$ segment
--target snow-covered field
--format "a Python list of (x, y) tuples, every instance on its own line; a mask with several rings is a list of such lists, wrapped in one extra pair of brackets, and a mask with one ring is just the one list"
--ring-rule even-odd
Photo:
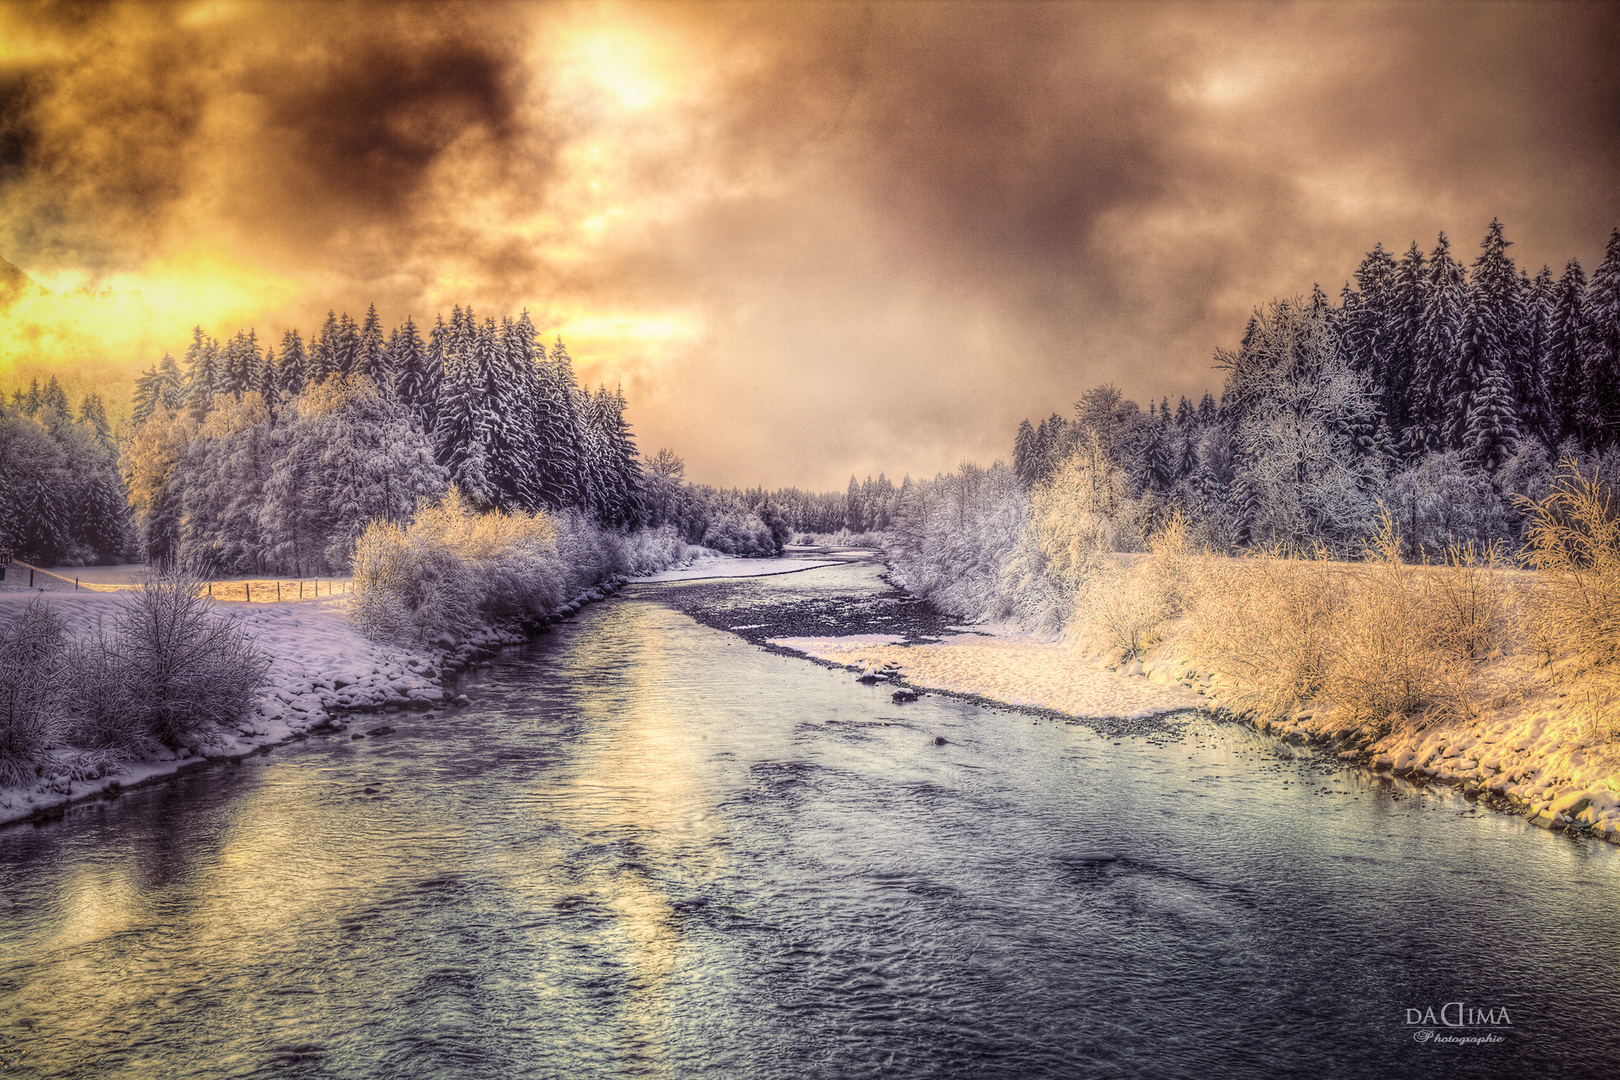
[(1069, 647), (1052, 639), (998, 627), (995, 634), (967, 633), (946, 637), (938, 642), (903, 646), (896, 637), (876, 636), (774, 638), (770, 643), (831, 662), (874, 670), (888, 669), (910, 686), (973, 695), (1013, 705), (1045, 708), (1084, 718), (1139, 718), (1198, 707), (1204, 703), (1196, 693), (1182, 686), (1127, 679), (1076, 659)]
[(697, 559), (686, 566), (629, 579), (633, 583), (651, 583), (716, 578), (756, 577), (790, 573), (833, 564), (837, 560), (818, 560), (775, 558), (744, 558), (732, 556), (714, 556)]

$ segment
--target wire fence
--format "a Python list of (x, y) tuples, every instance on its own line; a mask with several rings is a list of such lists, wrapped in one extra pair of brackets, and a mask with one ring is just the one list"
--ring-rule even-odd
[[(288, 579), (263, 578), (203, 582), (200, 587), (204, 594), (217, 601), (245, 603), (273, 603), (349, 594), (353, 580), (344, 578)], [(142, 587), (140, 581), (113, 583), (89, 581), (13, 559), (7, 564), (0, 564), (0, 582), (7, 588), (59, 592), (81, 591), (92, 592), (118, 592)]]

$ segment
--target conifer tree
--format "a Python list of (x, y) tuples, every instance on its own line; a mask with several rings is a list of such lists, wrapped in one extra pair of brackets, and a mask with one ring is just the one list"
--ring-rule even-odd
[(290, 401), (303, 391), (309, 377), (310, 359), (306, 352), (300, 333), (297, 329), (288, 329), (283, 336), (280, 355), (276, 370), (276, 381), (278, 395), (282, 401)]
[[(490, 429), (477, 353), (476, 334), (471, 341), (453, 331), (450, 337), (450, 348), (446, 356), (436, 428), (434, 434), (435, 458), (466, 497), (485, 507), (495, 506), (498, 498), (490, 473), (489, 445)], [(459, 307), (453, 317), (453, 323), (462, 319)]]
[(1447, 237), (1442, 232), (1429, 259), (1428, 285), (1417, 347), (1419, 376), (1414, 389), (1420, 392), (1412, 407), (1408, 428), (1400, 434), (1403, 455), (1409, 460), (1445, 446), (1448, 392), (1456, 362), (1458, 335), (1468, 298), (1464, 271), (1451, 255)]
[(541, 382), (548, 418), (542, 437), (546, 452), (546, 466), (540, 479), (541, 489), (547, 501), (557, 498), (564, 500), (559, 505), (572, 505), (588, 510), (592, 507), (595, 489), (590, 479), (581, 424), (581, 393), (574, 374), (569, 353), (559, 335), (550, 351), (550, 360), (543, 365)]
[(1552, 411), (1548, 371), (1554, 291), (1550, 269), (1545, 264), (1533, 279), (1524, 277), (1521, 271), (1518, 339), (1515, 355), (1518, 361), (1511, 374), (1524, 436), (1534, 436), (1544, 444), (1556, 445), (1557, 421)]
[(1605, 447), (1613, 444), (1620, 429), (1620, 227), (1611, 234), (1603, 261), (1593, 273), (1583, 307), (1583, 325), (1579, 345), (1582, 375), (1582, 389), (1577, 405), (1577, 419), (1588, 447)]
[(150, 416), (157, 406), (160, 384), (160, 377), (155, 364), (137, 377), (132, 402), (132, 421), (137, 424), (143, 422)]
[(433, 402), (436, 395), (437, 375), (442, 365), (442, 357), (436, 365), (429, 360), (429, 353), (412, 319), (408, 317), (389, 347), (390, 361), (394, 371), (394, 389), (399, 399), (417, 418), (424, 430), (433, 430)]
[[(1410, 426), (1421, 396), (1420, 389), (1422, 382), (1419, 349), (1424, 309), (1427, 297), (1426, 261), (1415, 240), (1396, 266), (1391, 283), (1389, 299), (1377, 335), (1376, 351), (1379, 357), (1378, 380), (1374, 390), (1378, 398), (1378, 408), (1392, 441)], [(1398, 450), (1398, 444), (1392, 443), (1392, 449)]]
[(83, 400), (77, 421), (90, 431), (99, 444), (110, 448), (112, 444), (111, 430), (106, 413), (104, 403), (100, 395), (91, 393), (87, 395)]
[(1582, 375), (1580, 345), (1584, 324), (1584, 305), (1587, 287), (1585, 276), (1577, 259), (1571, 259), (1553, 290), (1545, 361), (1551, 418), (1551, 437), (1546, 440), (1546, 445), (1555, 448), (1578, 433), (1577, 414)]
[[(1467, 450), (1478, 445), (1493, 445), (1497, 435), (1471, 429), (1477, 416), (1483, 424), (1508, 426), (1515, 444), (1520, 434), (1510, 373), (1516, 365), (1513, 353), (1517, 322), (1518, 280), (1499, 221), (1493, 219), (1472, 269), (1459, 335), (1458, 359), (1450, 375), (1448, 409), (1449, 443), (1454, 449)], [(1501, 384), (1492, 391), (1492, 403), (1486, 410), (1476, 410), (1475, 398), (1489, 380)]]
[(219, 379), (219, 342), (202, 334), (200, 326), (194, 327), (193, 340), (185, 355), (187, 392), (187, 406), (194, 421), (200, 423), (211, 406), (216, 383)]
[(1032, 488), (1034, 484), (1035, 455), (1036, 451), (1034, 430), (1026, 417), (1020, 424), (1015, 437), (1014, 452), (1014, 471), (1020, 482), (1027, 489)]
[(355, 369), (367, 377), (380, 389), (389, 389), (392, 382), (389, 369), (389, 357), (383, 343), (382, 328), (373, 302), (369, 307), (359, 333), (356, 348)]
[(332, 357), (334, 369), (337, 373), (346, 375), (354, 373), (358, 370), (360, 355), (360, 338), (359, 329), (346, 311), (340, 316), (335, 341), (332, 346)]
[(335, 310), (330, 310), (320, 332), (310, 342), (305, 381), (306, 385), (316, 384), (333, 374), (339, 373), (337, 350), (339, 346), (340, 329)]
[(273, 346), (267, 344), (264, 355), (259, 365), (257, 385), (253, 388), (272, 407), (279, 405), (280, 401), (278, 361)]

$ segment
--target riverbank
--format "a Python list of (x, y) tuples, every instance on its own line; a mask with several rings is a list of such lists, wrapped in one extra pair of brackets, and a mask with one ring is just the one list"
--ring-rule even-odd
[[(268, 681), (253, 710), (234, 728), (219, 732), (213, 741), (89, 771), (60, 765), (27, 787), (0, 787), (0, 826), (59, 817), (70, 805), (169, 780), (182, 772), (261, 753), (319, 732), (334, 733), (365, 726), (358, 719), (411, 711), (427, 716), (468, 703), (454, 688), (459, 674), (504, 646), (525, 643), (539, 627), (488, 626), (447, 647), (406, 650), (367, 639), (349, 620), (348, 578), (320, 580), (321, 595), (297, 599), (293, 588), (275, 579), (234, 580), (232, 590), (215, 585), (214, 615), (237, 623), (271, 658)], [(61, 589), (59, 581), (50, 590), (21, 589), (0, 593), (0, 626), (37, 595), (64, 617), (70, 636), (85, 636), (112, 625), (124, 605), (123, 592), (144, 581), (145, 567), (83, 568), (86, 584), (93, 581), (105, 591)], [(611, 576), (560, 605), (549, 621), (573, 617), (585, 606), (618, 592), (627, 581), (662, 581), (707, 578), (721, 579), (793, 572), (825, 564), (819, 560), (747, 559), (715, 554), (638, 579)], [(388, 729), (382, 719), (349, 737), (359, 739)]]
[[(234, 727), (217, 732), (211, 741), (87, 771), (58, 764), (30, 786), (0, 787), (0, 826), (59, 817), (70, 805), (92, 799), (116, 797), (122, 791), (165, 781), (178, 774), (213, 763), (238, 760), (320, 732), (341, 732), (358, 725), (360, 716), (384, 717), (407, 710), (426, 714), (468, 703), (454, 688), (459, 673), (500, 647), (529, 640), (521, 628), (490, 626), (446, 648), (407, 650), (366, 639), (348, 620), (348, 595), (279, 602), (215, 601), (210, 613), (238, 624), (270, 657), (268, 680), (253, 709)], [(30, 592), (0, 594), (0, 625), (8, 621), (37, 595), (65, 619), (69, 634), (82, 637), (112, 626), (125, 601), (118, 592)], [(614, 576), (560, 606), (557, 618), (575, 615), (582, 607), (618, 591), (625, 579)], [(376, 726), (350, 736), (361, 739), (388, 726), (381, 718)]]
[(705, 624), (734, 632), (764, 647), (793, 652), (902, 687), (1063, 714), (1108, 732), (1148, 735), (1160, 719), (1188, 709), (1208, 709), (1220, 716), (1377, 773), (1455, 787), (1468, 797), (1546, 828), (1583, 830), (1620, 842), (1620, 741), (1610, 736), (1605, 720), (1614, 714), (1616, 701), (1574, 678), (1567, 661), (1546, 666), (1521, 653), (1478, 663), (1472, 672), (1465, 708), (1455, 717), (1405, 718), (1381, 725), (1355, 721), (1345, 707), (1317, 702), (1273, 716), (1248, 704), (1248, 688), (1220, 678), (1193, 660), (1185, 619), (1165, 624), (1156, 643), (1126, 663), (1107, 655), (1082, 656), (1063, 638), (1026, 633), (1012, 624), (960, 626), (892, 584), (879, 563), (852, 561), (844, 569), (815, 571), (827, 585), (825, 599), (787, 603), (749, 594), (745, 586), (693, 583), (665, 598)]

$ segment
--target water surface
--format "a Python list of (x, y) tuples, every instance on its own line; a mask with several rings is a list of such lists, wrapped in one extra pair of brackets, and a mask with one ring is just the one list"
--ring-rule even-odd
[[(574, 624), (463, 682), (476, 704), (441, 717), (392, 716), (393, 736), (321, 738), (72, 812), (61, 822), (0, 832), (0, 1056), (17, 1076), (657, 1077), (1419, 1075), (1561, 1075), (1620, 1059), (1611, 975), (1620, 968), (1620, 858), (1604, 843), (1548, 834), (1460, 800), (1288, 757), (1259, 736), (1191, 717), (1178, 734), (1135, 739), (939, 697), (897, 707), (882, 691), (695, 623), (645, 591), (590, 608)], [(1405, 1012), (1458, 1002), (1508, 1013), (1500, 1044), (1418, 1042)], [(748, 589), (815, 590), (815, 570)]]

